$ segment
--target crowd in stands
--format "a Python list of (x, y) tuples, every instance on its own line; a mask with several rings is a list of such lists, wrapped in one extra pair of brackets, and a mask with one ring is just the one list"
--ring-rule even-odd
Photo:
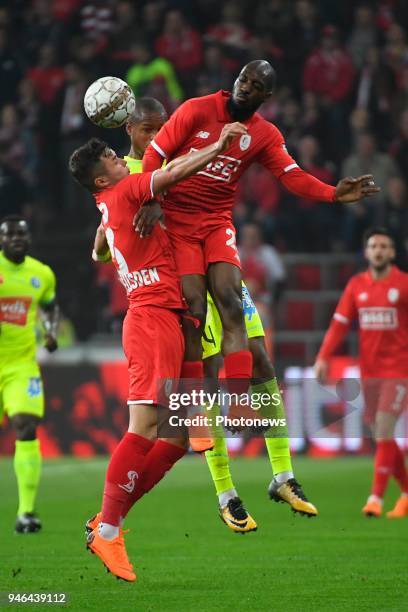
[[(407, 190), (408, 150), (408, 2), (402, 0), (266, 0), (137, 0), (7, 0), (0, 3), (0, 213), (24, 212), (39, 230), (61, 214), (75, 214), (79, 226), (89, 222), (89, 217), (80, 218), (87, 199), (67, 174), (66, 167), (70, 152), (95, 133), (107, 139), (122, 153), (128, 152), (124, 130), (101, 131), (91, 125), (83, 113), (83, 95), (88, 85), (96, 78), (109, 74), (125, 78), (137, 94), (157, 97), (171, 113), (184, 99), (230, 88), (241, 67), (251, 59), (268, 59), (277, 70), (278, 82), (275, 94), (260, 111), (284, 133), (288, 150), (305, 170), (327, 182), (334, 183), (343, 176), (372, 172), (382, 192), (372, 200), (349, 206), (330, 205), (302, 200), (282, 190), (276, 180), (261, 167), (253, 167), (241, 181), (236, 202), (235, 223), (247, 241), (263, 240), (281, 252), (359, 251), (363, 230), (374, 222), (389, 225), (395, 232), (400, 263), (406, 259), (408, 219)], [(255, 237), (256, 227), (262, 227), (263, 236)]]

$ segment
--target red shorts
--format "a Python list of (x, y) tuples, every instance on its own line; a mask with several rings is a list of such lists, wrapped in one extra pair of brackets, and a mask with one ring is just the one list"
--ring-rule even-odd
[(206, 215), (197, 215), (195, 224), (192, 222), (194, 215), (190, 216), (188, 223), (185, 222), (185, 215), (181, 216), (173, 213), (171, 218), (167, 217), (165, 222), (172, 245), (178, 274), (181, 276), (189, 274), (198, 274), (205, 275), (210, 264), (218, 262), (227, 262), (241, 268), (241, 266), (236, 244), (236, 231), (233, 223), (229, 220), (221, 218), (210, 218)]
[(163, 397), (163, 387), (166, 381), (172, 381), (173, 385), (166, 388), (166, 397), (171, 392), (175, 391), (180, 376), (184, 353), (184, 339), (181, 329), (179, 315), (172, 311), (164, 308), (151, 306), (143, 306), (128, 310), (123, 325), (122, 343), (128, 363), (129, 379), (129, 396), (128, 403), (151, 404), (157, 404), (159, 399)]
[(408, 378), (387, 378), (379, 379), (370, 378), (368, 379), (363, 379), (363, 391), (365, 402), (366, 412), (366, 416), (370, 422), (374, 421), (375, 414), (379, 411), (393, 414), (399, 416), (408, 406)]

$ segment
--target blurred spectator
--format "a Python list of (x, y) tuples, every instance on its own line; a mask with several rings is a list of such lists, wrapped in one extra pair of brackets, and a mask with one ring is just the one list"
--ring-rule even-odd
[(402, 176), (406, 176), (408, 168), (408, 109), (402, 113), (400, 120), (400, 130), (397, 136), (391, 144), (390, 149), (390, 153), (396, 162)]
[(400, 177), (389, 178), (386, 187), (386, 199), (384, 209), (380, 209), (377, 223), (387, 227), (392, 231), (395, 240), (396, 248), (396, 257), (398, 265), (406, 269), (408, 261), (407, 259), (408, 253), (408, 208), (407, 189), (406, 185)]
[(97, 41), (103, 46), (106, 42), (107, 38), (113, 27), (113, 7), (114, 3), (110, 0), (94, 0), (91, 2), (85, 3), (80, 10), (80, 24), (83, 31), (90, 39)]
[(162, 16), (165, 6), (165, 0), (152, 0), (143, 5), (142, 12), (142, 27), (146, 40), (151, 41), (155, 40), (160, 34), (162, 20)]
[[(133, 90), (136, 96), (149, 95), (153, 95), (147, 88), (151, 82), (158, 79), (163, 81), (165, 84), (168, 98), (172, 105), (181, 101), (183, 97), (183, 93), (172, 65), (168, 60), (160, 57), (152, 58), (151, 54), (146, 44), (139, 42), (132, 46), (132, 55), (134, 63), (128, 71), (126, 75), (126, 80)], [(165, 101), (161, 100), (165, 106)]]
[(204, 51), (204, 59), (203, 66), (198, 76), (198, 86), (206, 88), (206, 93), (212, 93), (220, 89), (230, 89), (232, 85), (231, 73), (227, 69), (224, 64), (223, 56), (219, 45), (215, 44), (209, 44)]
[(303, 86), (306, 91), (315, 93), (319, 98), (319, 102), (323, 106), (327, 121), (331, 131), (333, 145), (330, 148), (329, 154), (331, 159), (338, 160), (342, 156), (347, 145), (347, 140), (344, 127), (354, 76), (354, 70), (350, 56), (341, 45), (337, 28), (331, 25), (326, 25), (323, 29), (319, 47), (309, 55), (305, 64), (303, 76)]
[(375, 47), (378, 37), (378, 33), (375, 22), (375, 17), (373, 9), (369, 4), (363, 4), (356, 7), (354, 15), (354, 23), (349, 37), (347, 46), (355, 67), (359, 70), (363, 66), (368, 50)]
[(217, 24), (209, 28), (206, 38), (208, 42), (219, 43), (226, 58), (228, 58), (228, 68), (233, 71), (240, 68), (245, 59), (245, 55), (250, 43), (251, 34), (243, 22), (243, 17), (241, 7), (237, 1), (232, 0), (223, 4), (222, 11), (221, 21)]
[(396, 23), (393, 23), (388, 30), (386, 36), (386, 42), (384, 52), (386, 64), (390, 67), (394, 74), (397, 86), (400, 87), (402, 84), (403, 69), (408, 63), (408, 47), (406, 34), (401, 26)]
[(297, 95), (301, 96), (302, 71), (304, 60), (314, 49), (318, 40), (320, 27), (316, 4), (310, 0), (297, 0), (295, 3), (293, 19), (287, 39), (283, 41), (284, 49), (285, 67), (283, 77), (286, 83), (290, 84), (294, 89)]
[(262, 233), (259, 224), (251, 223), (243, 226), (241, 231), (239, 243), (239, 253), (241, 261), (243, 275), (249, 291), (253, 299), (262, 301), (269, 304), (277, 302), (281, 294), (284, 284), (286, 276), (285, 270), (280, 255), (271, 245), (267, 244), (263, 241)]
[(357, 137), (355, 151), (349, 156), (345, 160), (342, 167), (342, 176), (357, 176), (367, 174), (373, 174), (377, 185), (383, 189), (379, 193), (367, 200), (372, 207), (377, 206), (384, 202), (386, 195), (385, 187), (389, 179), (399, 175), (398, 168), (391, 156), (387, 154), (379, 152), (374, 134), (369, 132), (362, 132)]
[(22, 77), (22, 73), (19, 61), (16, 54), (12, 50), (7, 32), (5, 29), (0, 29), (0, 82), (2, 85), (0, 88), (0, 108), (5, 104), (12, 103), (16, 101), (18, 85)]
[(28, 71), (27, 76), (33, 83), (35, 87), (37, 95), (41, 103), (45, 105), (50, 105), (54, 103), (59, 91), (63, 87), (65, 74), (63, 68), (59, 65), (55, 47), (49, 44), (45, 44), (40, 48), (38, 63)]
[[(115, 18), (114, 23), (111, 29), (110, 42), (110, 53), (112, 58), (116, 64), (124, 65), (127, 61), (127, 65), (132, 59), (131, 52), (131, 48), (134, 43), (143, 36), (143, 30), (139, 22), (138, 23), (135, 3), (130, 0), (120, 0), (115, 5)], [(119, 67), (118, 71), (121, 75), (123, 70)]]
[(267, 34), (276, 44), (281, 46), (288, 45), (292, 42), (289, 34), (293, 18), (291, 3), (286, 0), (265, 0), (259, 3), (255, 15), (255, 27), (257, 32)]
[[(279, 184), (270, 172), (260, 165), (254, 164), (245, 172), (238, 185), (236, 201), (237, 201), (238, 210), (234, 210), (235, 216), (239, 226), (244, 222), (250, 219), (260, 224), (263, 229), (263, 235), (269, 242), (272, 241), (275, 234), (275, 217), (281, 192)], [(245, 210), (240, 209), (240, 204), (244, 206)], [(237, 218), (241, 213), (242, 219)]]
[(193, 95), (194, 91), (195, 74), (202, 62), (203, 52), (201, 38), (198, 32), (189, 25), (179, 10), (172, 10), (166, 13), (162, 34), (156, 39), (155, 48), (158, 56), (165, 58), (173, 64), (180, 79), (187, 96)]
[(28, 192), (25, 183), (21, 178), (20, 173), (14, 170), (10, 161), (8, 145), (0, 143), (0, 218), (10, 214), (21, 213), (28, 202)]

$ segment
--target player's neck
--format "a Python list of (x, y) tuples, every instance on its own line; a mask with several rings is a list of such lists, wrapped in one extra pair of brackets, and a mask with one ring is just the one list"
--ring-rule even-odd
[(3, 250), (3, 254), (5, 258), (8, 261), (16, 265), (18, 265), (24, 263), (26, 255), (19, 256), (17, 257), (9, 255), (11, 254), (6, 254)]
[(374, 281), (375, 280), (381, 280), (388, 277), (388, 276), (391, 272), (392, 265), (390, 264), (385, 267), (386, 268), (378, 269), (370, 267), (370, 273)]
[(143, 157), (144, 152), (140, 151), (136, 151), (132, 145), (128, 154), (128, 158), (129, 157), (136, 160), (141, 160)]

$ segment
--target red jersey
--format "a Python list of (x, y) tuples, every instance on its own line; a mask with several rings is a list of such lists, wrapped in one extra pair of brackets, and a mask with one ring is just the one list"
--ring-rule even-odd
[[(295, 193), (329, 201), (333, 201), (335, 188), (324, 184), (300, 170), (296, 162), (287, 152), (282, 134), (275, 126), (264, 119), (258, 113), (254, 113), (250, 118), (243, 122), (249, 132), (234, 140), (228, 150), (218, 156), (201, 171), (169, 189), (164, 201), (165, 212), (178, 212), (196, 213), (200, 211), (212, 213), (218, 217), (229, 219), (239, 178), (249, 165), (256, 162), (264, 166)], [(148, 148), (143, 161), (143, 170), (154, 170), (149, 160), (149, 151), (152, 147), (160, 156), (170, 160), (216, 142), (225, 124), (233, 121), (225, 105), (231, 94), (222, 90), (214, 94), (188, 100), (179, 107), (159, 132)], [(283, 178), (294, 171), (293, 188)], [(295, 188), (295, 179), (300, 177), (296, 170), (301, 173), (302, 181), (298, 180)], [(308, 176), (306, 193), (304, 175)], [(153, 167), (159, 167), (161, 163), (155, 163)], [(319, 193), (311, 193), (312, 188)]]
[(166, 231), (157, 223), (151, 235), (143, 238), (133, 229), (133, 218), (139, 208), (153, 197), (152, 186), (153, 172), (142, 174), (133, 174), (123, 179), (115, 185), (100, 192), (95, 195), (96, 204), (102, 215), (102, 222), (114, 264), (117, 269), (119, 277), (127, 292), (130, 308), (149, 305), (164, 307), (170, 309), (184, 309), (180, 283), (176, 270), (172, 248)]
[(408, 274), (393, 266), (390, 273), (386, 278), (374, 280), (369, 270), (353, 276), (349, 282), (338, 304), (331, 324), (317, 358), (325, 359), (330, 356), (347, 331), (353, 319), (359, 318), (360, 366), (362, 378), (403, 378), (408, 376)]

